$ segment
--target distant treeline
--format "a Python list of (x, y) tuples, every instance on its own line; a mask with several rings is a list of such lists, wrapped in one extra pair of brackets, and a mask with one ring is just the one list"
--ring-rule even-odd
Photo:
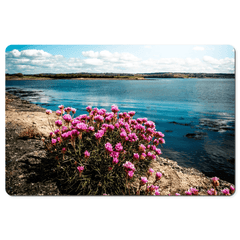
[(60, 79), (64, 79), (85, 78), (118, 78), (122, 79), (143, 78), (235, 78), (235, 74), (219, 73), (172, 73), (166, 72), (164, 73), (149, 73), (139, 74), (117, 73), (68, 73), (54, 74), (50, 73), (34, 74), (25, 74), (23, 75), (22, 73), (8, 74), (7, 72), (6, 77), (9, 78), (25, 78), (23, 77), (32, 78), (43, 78)]

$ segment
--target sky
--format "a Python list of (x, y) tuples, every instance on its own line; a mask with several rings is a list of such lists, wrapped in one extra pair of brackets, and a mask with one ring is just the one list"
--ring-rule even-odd
[(29, 74), (48, 73), (77, 73), (81, 72), (104, 73), (140, 73), (163, 72), (178, 72), (201, 73), (235, 73), (235, 49), (230, 45), (9, 45), (5, 51), (6, 62), (5, 67), (5, 72), (10, 74), (17, 73)]

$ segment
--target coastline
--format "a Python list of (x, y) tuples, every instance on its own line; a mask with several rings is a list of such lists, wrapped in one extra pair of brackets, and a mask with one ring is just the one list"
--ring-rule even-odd
[[(66, 195), (60, 191), (58, 183), (55, 179), (55, 170), (51, 165), (47, 158), (43, 143), (40, 136), (48, 136), (51, 129), (48, 125), (48, 117), (45, 112), (45, 109), (6, 92), (5, 99), (6, 103), (5, 118), (6, 140), (5, 150), (6, 152), (6, 192), (10, 195)], [(193, 168), (185, 168), (178, 165), (176, 161), (160, 157), (157, 157), (157, 161), (153, 162), (151, 167), (156, 171), (160, 171), (163, 175), (159, 183), (161, 195), (173, 195), (177, 192), (183, 195), (191, 187), (199, 188), (199, 195), (207, 195), (206, 191), (212, 187), (211, 178), (206, 176), (199, 171)], [(40, 135), (33, 138), (25, 138), (22, 134), (30, 128)], [(220, 185), (216, 188), (219, 192), (223, 189), (233, 184), (220, 179)], [(56, 119), (53, 113), (50, 117), (51, 120)], [(153, 182), (153, 177), (150, 177), (149, 184)]]

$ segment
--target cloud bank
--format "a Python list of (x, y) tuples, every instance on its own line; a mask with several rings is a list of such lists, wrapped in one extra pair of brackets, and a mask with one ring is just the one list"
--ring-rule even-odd
[[(31, 49), (33, 50), (21, 50), (23, 51), (14, 50), (5, 53), (6, 59), (6, 73), (17, 73), (19, 72), (27, 74), (48, 73), (66, 73), (89, 72), (93, 72), (98, 73), (102, 72), (129, 73), (169, 72), (183, 72), (196, 73), (200, 72), (205, 73), (234, 73), (234, 59), (232, 58), (217, 59), (210, 56), (205, 56), (201, 59), (197, 58), (164, 58), (143, 60), (128, 52), (118, 53), (119, 52), (112, 53), (106, 50), (98, 52), (90, 51), (82, 51), (83, 58), (66, 58), (61, 55), (53, 55), (42, 50)], [(194, 50), (200, 50), (199, 48)]]

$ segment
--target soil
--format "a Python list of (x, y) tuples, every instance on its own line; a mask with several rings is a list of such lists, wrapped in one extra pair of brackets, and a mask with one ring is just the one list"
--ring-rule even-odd
[[(47, 136), (52, 130), (47, 121), (54, 122), (53, 114), (49, 116), (44, 112), (47, 110), (11, 94), (6, 93), (5, 98), (6, 102), (5, 115), (5, 124), (6, 136), (5, 149), (6, 163), (5, 167), (6, 187), (6, 192), (10, 195), (18, 196), (63, 195), (67, 195), (61, 189), (60, 185), (56, 179), (56, 168), (47, 157), (43, 142), (42, 137)], [(211, 179), (194, 168), (188, 168), (180, 167), (176, 161), (157, 157), (157, 161), (153, 162), (151, 166), (155, 172), (159, 171), (163, 174), (161, 180), (157, 182), (161, 195), (165, 195), (179, 193), (183, 196), (190, 187), (196, 187), (199, 191), (199, 195), (207, 195), (207, 190), (212, 188)], [(230, 187), (231, 183), (219, 179), (220, 184), (216, 190), (220, 193), (222, 189)], [(154, 176), (149, 176), (149, 185), (154, 181)], [(140, 186), (137, 180), (135, 186)]]

